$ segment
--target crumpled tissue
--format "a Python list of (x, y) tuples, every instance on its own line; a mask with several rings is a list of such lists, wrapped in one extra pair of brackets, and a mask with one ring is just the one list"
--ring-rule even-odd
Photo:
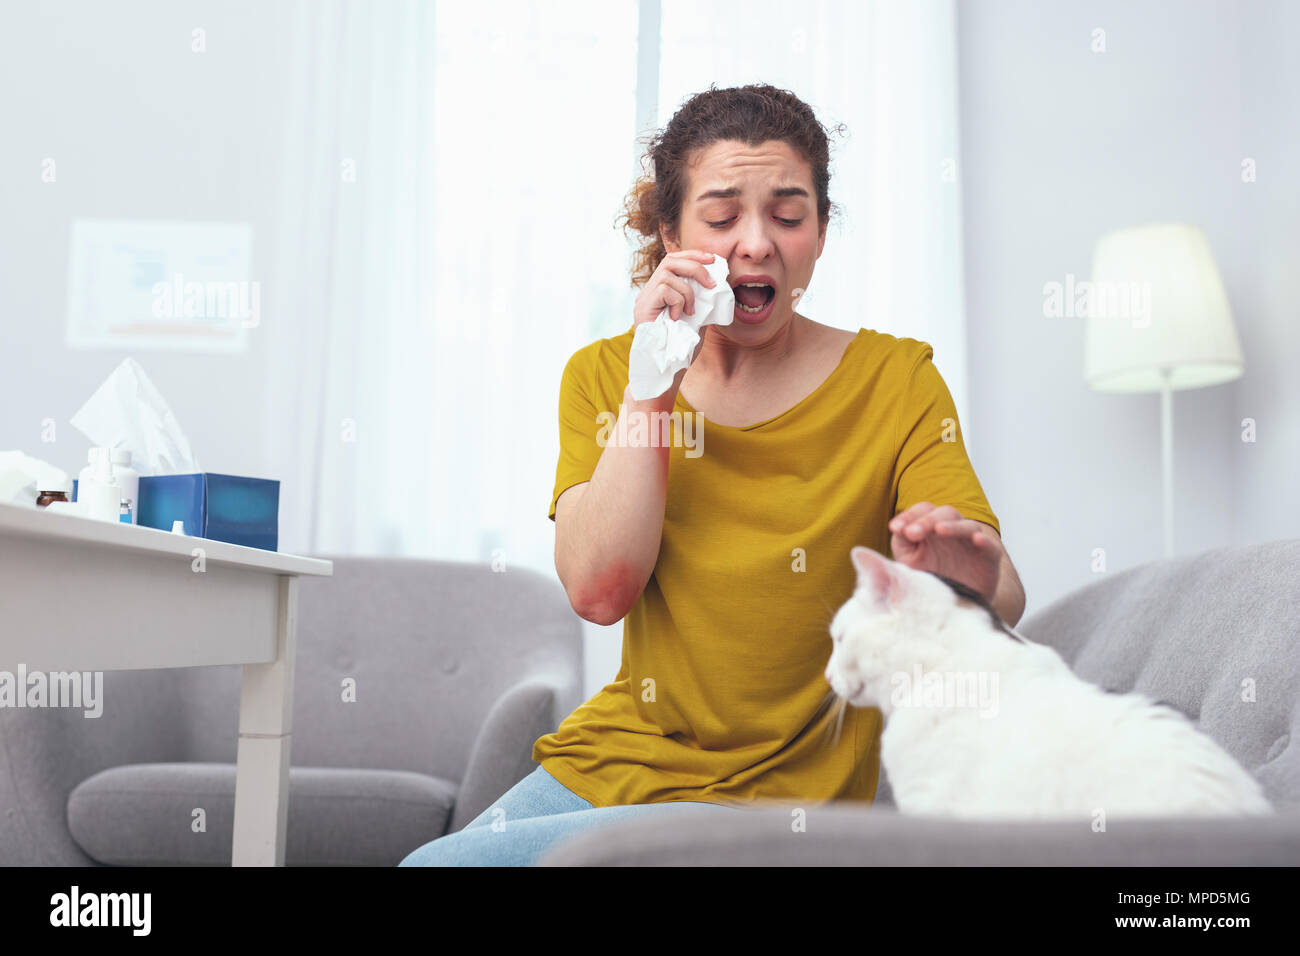
[(45, 461), (27, 455), (17, 450), (0, 452), (0, 501), (36, 508), (35, 500), (38, 492), (50, 488), (52, 484), (49, 479), (67, 480), (67, 474), (61, 469)]
[(70, 420), (71, 424), (87, 436), (95, 446), (127, 449), (132, 455), (131, 467), (141, 475), (196, 473), (202, 471), (184, 433), (166, 402), (135, 360), (127, 357), (111, 374)]
[(678, 320), (671, 320), (669, 308), (664, 308), (655, 320), (637, 326), (629, 353), (629, 387), (632, 398), (639, 401), (659, 397), (670, 387), (676, 374), (689, 365), (701, 337), (700, 328), (711, 324), (728, 325), (734, 321), (735, 296), (727, 280), (729, 269), (727, 259), (715, 255), (714, 262), (704, 267), (717, 285), (708, 289), (691, 277), (686, 279), (694, 294), (694, 315), (682, 314)]

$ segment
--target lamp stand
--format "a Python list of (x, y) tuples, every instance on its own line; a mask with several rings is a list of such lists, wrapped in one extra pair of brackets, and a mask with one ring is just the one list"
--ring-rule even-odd
[(1172, 390), (1170, 386), (1171, 370), (1167, 367), (1161, 369), (1163, 381), (1161, 392), (1161, 447), (1162, 469), (1163, 525), (1164, 551), (1165, 559), (1172, 558), (1174, 554), (1173, 531), (1173, 403)]

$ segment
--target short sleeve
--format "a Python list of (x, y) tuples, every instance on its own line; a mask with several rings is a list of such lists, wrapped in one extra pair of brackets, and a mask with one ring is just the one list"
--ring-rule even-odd
[(548, 516), (554, 521), (557, 501), (564, 491), (576, 484), (590, 480), (603, 449), (596, 439), (604, 426), (594, 403), (596, 365), (593, 345), (580, 350), (569, 359), (561, 378), (558, 419), (560, 449), (556, 473), (556, 480)]
[(898, 452), (894, 477), (896, 491), (894, 515), (920, 502), (953, 506), (966, 518), (990, 524), (1001, 534), (1001, 527), (987, 500), (967, 454), (955, 406), (948, 388), (932, 360), (933, 348), (926, 344), (909, 377), (904, 390), (898, 422), (897, 442)]

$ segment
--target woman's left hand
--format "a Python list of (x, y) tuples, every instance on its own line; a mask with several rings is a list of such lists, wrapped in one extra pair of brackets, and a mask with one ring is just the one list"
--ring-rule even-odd
[(913, 569), (936, 573), (968, 585), (993, 601), (999, 581), (1004, 550), (1001, 541), (991, 535), (988, 527), (977, 521), (963, 518), (955, 507), (948, 505), (936, 507), (928, 502), (919, 502), (889, 521), (892, 552), (895, 560)]

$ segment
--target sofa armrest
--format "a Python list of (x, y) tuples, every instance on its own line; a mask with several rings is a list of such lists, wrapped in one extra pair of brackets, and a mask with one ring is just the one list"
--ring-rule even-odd
[(1291, 812), (1255, 819), (1109, 821), (1105, 832), (1093, 832), (1088, 822), (974, 822), (904, 816), (893, 810), (842, 804), (808, 807), (804, 833), (793, 829), (791, 809), (745, 809), (726, 819), (711, 811), (676, 815), (668, 822), (646, 818), (611, 825), (562, 842), (538, 860), (539, 866), (680, 865), (756, 866), (993, 866), (1292, 866), (1300, 856), (1300, 813)]
[(535, 769), (537, 765), (532, 759), (533, 745), (539, 737), (554, 731), (557, 722), (556, 705), (561, 695), (558, 686), (542, 679), (533, 679), (517, 684), (502, 695), (492, 707), (479, 731), (470, 754), (465, 775), (459, 790), (448, 832), (458, 831), (491, 805), (498, 798)]

